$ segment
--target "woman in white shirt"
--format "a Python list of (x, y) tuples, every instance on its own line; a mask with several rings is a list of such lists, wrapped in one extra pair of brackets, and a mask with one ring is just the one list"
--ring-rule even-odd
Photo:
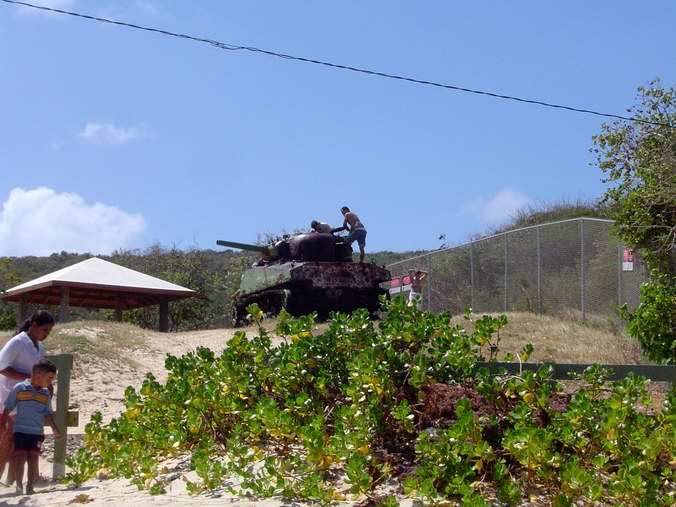
[[(16, 384), (30, 377), (33, 365), (44, 358), (45, 352), (42, 342), (46, 339), (52, 330), (55, 323), (54, 317), (47, 311), (41, 310), (32, 315), (21, 328), (19, 333), (8, 341), (0, 351), (0, 411), (4, 410), (4, 403), (9, 393)], [(13, 446), (13, 416), (10, 415), (8, 423), (4, 432), (0, 431), (0, 478), (4, 472), (4, 468), (9, 459)]]

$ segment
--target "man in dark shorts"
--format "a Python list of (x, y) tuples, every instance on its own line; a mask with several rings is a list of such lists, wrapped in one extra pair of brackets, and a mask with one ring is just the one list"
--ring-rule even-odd
[(360, 251), (360, 262), (364, 262), (365, 248), (365, 243), (367, 232), (363, 224), (355, 213), (350, 211), (349, 207), (345, 206), (340, 209), (344, 217), (343, 227), (338, 229), (347, 229), (349, 233), (346, 239), (347, 242), (351, 244), (356, 241), (358, 243)]

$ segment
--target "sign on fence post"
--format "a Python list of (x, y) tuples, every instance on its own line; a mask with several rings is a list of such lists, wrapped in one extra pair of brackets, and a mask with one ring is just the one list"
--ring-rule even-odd
[(623, 271), (634, 271), (634, 253), (633, 249), (628, 247), (623, 247), (623, 261), (622, 265)]
[(402, 293), (411, 290), (411, 283), (409, 275), (404, 275), (390, 280), (390, 284), (389, 291), (391, 295)]

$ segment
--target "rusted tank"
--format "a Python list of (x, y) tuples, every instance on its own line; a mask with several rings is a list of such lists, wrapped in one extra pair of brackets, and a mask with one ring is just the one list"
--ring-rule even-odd
[(352, 262), (352, 248), (338, 235), (311, 232), (289, 236), (271, 245), (262, 246), (219, 240), (217, 245), (259, 252), (262, 258), (243, 274), (238, 292), (235, 298), (235, 324), (242, 324), (245, 320), (247, 306), (255, 302), (264, 312), (276, 315), (283, 309), (295, 316), (305, 315), (315, 311), (320, 318), (326, 318), (331, 311), (351, 312), (358, 308), (365, 308), (375, 316), (380, 308), (379, 296), (389, 292), (379, 286), (390, 278), (389, 271), (374, 264)]

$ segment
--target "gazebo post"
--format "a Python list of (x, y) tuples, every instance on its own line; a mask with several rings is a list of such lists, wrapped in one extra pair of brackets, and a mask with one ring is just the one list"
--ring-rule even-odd
[(159, 312), (159, 332), (168, 332), (169, 327), (168, 322), (168, 299), (165, 295), (160, 297)]
[(69, 321), (69, 304), (70, 288), (67, 286), (62, 286), (61, 290), (60, 313), (60, 320), (59, 318), (60, 323), (65, 323)]
[(121, 295), (118, 294), (116, 297), (115, 306), (115, 320), (119, 322), (122, 320), (123, 299)]
[(21, 294), (19, 303), (18, 312), (18, 327), (22, 326), (25, 321), (27, 320), (28, 316), (28, 294)]

